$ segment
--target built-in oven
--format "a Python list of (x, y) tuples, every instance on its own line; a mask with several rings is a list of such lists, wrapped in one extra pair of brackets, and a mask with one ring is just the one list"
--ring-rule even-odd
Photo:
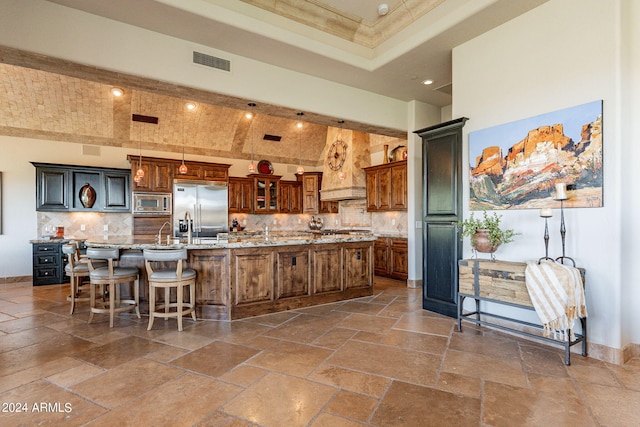
[(171, 215), (172, 211), (172, 193), (155, 193), (133, 192), (133, 215)]

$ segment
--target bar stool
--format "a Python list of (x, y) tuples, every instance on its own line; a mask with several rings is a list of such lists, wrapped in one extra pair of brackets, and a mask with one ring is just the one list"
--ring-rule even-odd
[[(114, 326), (114, 315), (121, 312), (135, 309), (138, 318), (141, 318), (139, 307), (139, 272), (137, 268), (129, 267), (119, 267), (115, 266), (119, 258), (119, 249), (115, 248), (88, 248), (86, 253), (89, 264), (90, 290), (90, 300), (91, 310), (88, 323), (92, 323), (91, 322), (95, 313), (109, 313), (110, 319), (110, 327)], [(125, 283), (133, 283), (134, 299), (120, 300), (120, 286)], [(96, 299), (96, 286), (106, 286), (109, 294), (109, 301), (101, 303), (99, 307)], [(103, 260), (107, 262), (107, 267), (97, 267), (95, 260)], [(123, 303), (127, 305), (122, 306)]]
[[(65, 273), (70, 279), (70, 294), (66, 300), (71, 302), (70, 314), (74, 314), (75, 307), (75, 303), (79, 302), (90, 301), (90, 296), (80, 296), (84, 285), (82, 279), (89, 276), (89, 268), (86, 256), (81, 255), (78, 242), (73, 242), (63, 245), (62, 248), (63, 253), (67, 255), (67, 263), (65, 266)], [(102, 261), (97, 261), (93, 263), (98, 267), (104, 267), (108, 264)]]
[(89, 267), (87, 262), (81, 261), (79, 248), (77, 243), (73, 242), (62, 246), (62, 252), (67, 255), (67, 263), (65, 267), (65, 273), (70, 279), (70, 294), (66, 299), (71, 302), (70, 314), (74, 313), (76, 302), (89, 301), (90, 297), (79, 297), (82, 286), (82, 278), (89, 277)]
[[(151, 331), (155, 317), (162, 317), (166, 320), (170, 317), (176, 317), (179, 331), (183, 330), (182, 316), (191, 314), (194, 321), (197, 321), (195, 310), (196, 303), (195, 296), (195, 287), (196, 271), (190, 268), (183, 268), (183, 260), (187, 259), (187, 249), (181, 249), (160, 250), (154, 249), (144, 249), (143, 253), (149, 284), (149, 324), (147, 329)], [(176, 269), (153, 269), (153, 262), (176, 262)], [(164, 304), (156, 305), (156, 288), (164, 288)], [(170, 294), (171, 288), (176, 288), (176, 303), (170, 303)], [(184, 290), (185, 286), (189, 286), (189, 301), (184, 303)], [(175, 306), (176, 311), (169, 311)]]

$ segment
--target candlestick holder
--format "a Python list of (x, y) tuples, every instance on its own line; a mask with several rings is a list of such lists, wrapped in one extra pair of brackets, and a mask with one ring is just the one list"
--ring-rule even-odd
[(564, 264), (564, 260), (567, 259), (572, 261), (574, 268), (576, 264), (574, 259), (565, 255), (565, 245), (566, 229), (564, 217), (563, 203), (565, 199), (560, 199), (561, 207), (561, 224), (560, 231), (562, 243), (562, 256), (556, 258), (556, 261), (560, 261), (560, 263)]
[(548, 226), (548, 217), (544, 217), (545, 221), (545, 230), (544, 234), (545, 250), (545, 256), (540, 258), (538, 261), (538, 265), (542, 260), (549, 260), (554, 261), (554, 259), (549, 257), (548, 254), (549, 235)]

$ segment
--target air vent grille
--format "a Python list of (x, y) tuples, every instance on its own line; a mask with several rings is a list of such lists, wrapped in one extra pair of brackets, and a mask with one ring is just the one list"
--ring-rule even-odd
[(225, 71), (230, 71), (230, 61), (220, 58), (202, 53), (194, 51), (193, 54), (193, 62), (197, 64), (203, 65), (209, 67), (219, 69)]
[(265, 134), (263, 138), (263, 140), (273, 141), (280, 142), (282, 138), (281, 136), (266, 134)]

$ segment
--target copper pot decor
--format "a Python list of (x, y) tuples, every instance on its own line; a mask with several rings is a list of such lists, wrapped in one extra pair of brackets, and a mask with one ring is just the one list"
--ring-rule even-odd
[(489, 230), (483, 229), (477, 229), (475, 233), (471, 238), (471, 242), (476, 251), (483, 253), (493, 253), (499, 248), (500, 242), (494, 246), (491, 245), (489, 238)]
[(92, 208), (96, 200), (96, 192), (94, 188), (87, 182), (84, 186), (82, 186), (79, 192), (79, 198), (82, 205), (86, 208)]

